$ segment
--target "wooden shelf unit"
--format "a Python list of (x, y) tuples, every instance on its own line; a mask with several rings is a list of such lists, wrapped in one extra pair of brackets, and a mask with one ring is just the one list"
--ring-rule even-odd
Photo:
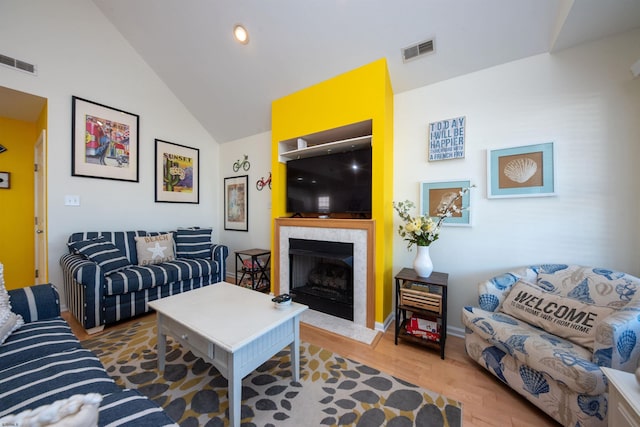
[(251, 289), (261, 292), (269, 292), (271, 288), (270, 275), (270, 267), (271, 251), (267, 249), (256, 249), (239, 250), (235, 252), (236, 285), (243, 285), (245, 278), (249, 280)]
[[(448, 273), (433, 272), (429, 277), (419, 277), (412, 268), (404, 268), (395, 276), (396, 288), (395, 317), (395, 342), (397, 346), (399, 337), (405, 340), (430, 347), (437, 347), (440, 351), (441, 360), (445, 357), (446, 332), (447, 324), (447, 291)], [(415, 336), (407, 332), (407, 324), (410, 319), (406, 317), (408, 312), (437, 323), (439, 327), (440, 339), (436, 340)]]
[[(279, 161), (285, 164), (288, 160), (312, 157), (351, 151), (370, 146), (372, 142), (372, 123), (370, 119), (365, 121), (356, 123), (336, 128), (285, 140), (279, 142)], [(306, 147), (298, 147), (298, 139), (304, 140)]]

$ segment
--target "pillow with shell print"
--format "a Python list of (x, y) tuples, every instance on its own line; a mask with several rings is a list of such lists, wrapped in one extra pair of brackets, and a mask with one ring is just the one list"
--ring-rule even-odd
[(152, 236), (135, 236), (138, 265), (143, 266), (161, 263), (171, 261), (175, 259), (174, 250), (174, 244), (173, 237), (171, 233)]

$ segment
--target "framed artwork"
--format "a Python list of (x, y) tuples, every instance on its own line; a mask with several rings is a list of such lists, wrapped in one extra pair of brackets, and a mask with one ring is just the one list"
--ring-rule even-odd
[[(454, 200), (464, 188), (470, 187), (470, 180), (464, 181), (425, 182), (421, 182), (420, 189), (420, 214), (434, 217), (438, 217), (438, 212)], [(470, 226), (470, 192), (466, 192), (462, 197), (454, 202), (462, 212), (460, 212), (444, 219), (443, 225), (450, 226)]]
[(139, 159), (139, 116), (128, 112), (73, 96), (72, 101), (72, 176), (76, 176), (137, 182), (139, 181), (138, 169)]
[(10, 187), (10, 173), (8, 172), (0, 172), (0, 189), (9, 189)]
[(199, 149), (189, 147), (157, 139), (155, 139), (155, 202), (183, 203), (199, 204)]
[(229, 177), (224, 179), (224, 230), (248, 231), (248, 174), (243, 176)]
[(435, 161), (457, 159), (465, 157), (465, 129), (466, 117), (460, 117), (429, 123), (428, 130), (429, 134), (428, 153), (428, 161)]
[(526, 197), (532, 197), (555, 196), (554, 144), (550, 142), (541, 144), (523, 146), (487, 151), (487, 198)]

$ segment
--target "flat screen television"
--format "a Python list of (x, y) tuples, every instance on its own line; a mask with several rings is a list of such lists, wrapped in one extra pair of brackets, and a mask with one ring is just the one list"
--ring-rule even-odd
[(370, 147), (353, 151), (306, 158), (287, 161), (287, 181), (286, 185), (287, 199), (286, 207), (288, 212), (296, 214), (317, 214), (321, 215), (336, 214), (350, 214), (356, 217), (370, 217), (372, 206), (372, 151)]

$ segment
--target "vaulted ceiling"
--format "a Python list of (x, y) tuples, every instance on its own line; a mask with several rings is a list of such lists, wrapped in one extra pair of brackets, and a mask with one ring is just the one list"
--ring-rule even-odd
[[(585, 42), (627, 31), (640, 27), (640, 1), (633, 0), (270, 0), (93, 0), (99, 9), (218, 142), (222, 143), (271, 130), (271, 101), (381, 58), (387, 59), (394, 94), (533, 55), (561, 50)], [(404, 64), (400, 49), (427, 39), (434, 39), (435, 52)], [(235, 42), (232, 35), (233, 25), (242, 23), (249, 31), (250, 41), (246, 46)]]

